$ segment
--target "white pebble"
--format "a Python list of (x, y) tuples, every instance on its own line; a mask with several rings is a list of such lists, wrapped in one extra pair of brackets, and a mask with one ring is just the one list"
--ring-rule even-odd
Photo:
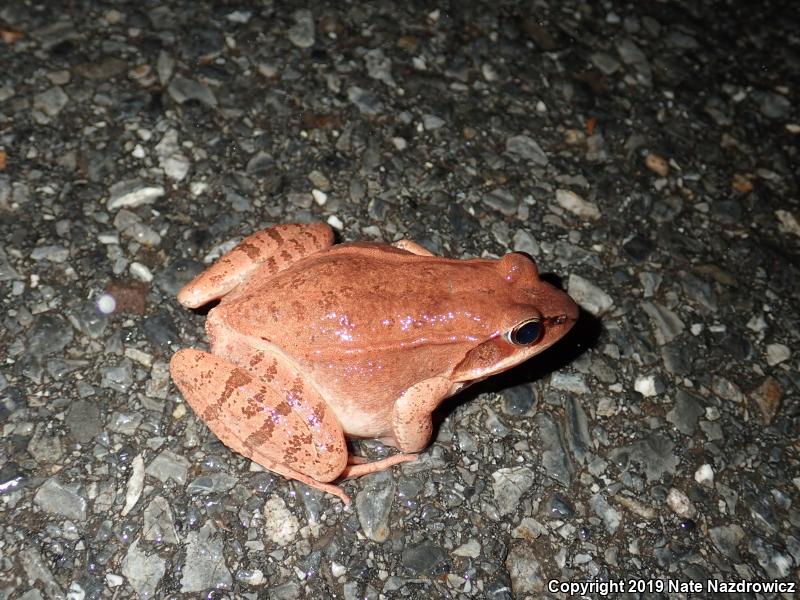
[(153, 275), (151, 271), (146, 266), (141, 263), (137, 262), (132, 262), (129, 267), (130, 272), (133, 277), (137, 279), (146, 283), (152, 281)]
[(124, 355), (129, 358), (147, 367), (151, 367), (153, 362), (153, 358), (151, 354), (145, 352), (135, 348), (129, 347), (124, 350)]
[(105, 577), (106, 583), (109, 587), (117, 587), (121, 586), (124, 582), (123, 577), (119, 575), (111, 573), (107, 573)]
[(343, 223), (336, 215), (332, 215), (328, 217), (327, 222), (329, 225), (336, 229), (341, 230), (343, 229)]
[(108, 245), (115, 244), (119, 244), (119, 237), (118, 233), (114, 232), (110, 232), (108, 233), (102, 233), (98, 234), (98, 240), (101, 244)]
[(346, 573), (346, 567), (343, 565), (332, 560), (331, 565), (331, 572), (333, 576), (338, 578)]
[(710, 464), (702, 464), (696, 471), (694, 475), (694, 479), (698, 484), (710, 486), (714, 484), (714, 472)]
[(298, 520), (288, 509), (283, 499), (276, 495), (272, 495), (265, 504), (262, 511), (264, 518), (264, 530), (266, 537), (279, 546), (284, 546), (291, 542), (296, 536), (300, 528)]
[(325, 205), (327, 201), (327, 195), (324, 191), (317, 189), (312, 189), (312, 195), (317, 204), (321, 206)]
[(635, 379), (634, 389), (645, 397), (651, 397), (657, 395), (654, 376), (650, 375), (646, 376), (640, 376)]
[(575, 193), (570, 190), (562, 189), (556, 190), (556, 200), (557, 204), (566, 210), (581, 218), (594, 220), (599, 218), (601, 214), (596, 204), (585, 200)]
[(140, 159), (144, 158), (146, 155), (146, 153), (144, 149), (140, 144), (136, 144), (132, 152), (132, 154), (135, 158)]
[(209, 186), (206, 182), (198, 181), (194, 181), (190, 183), (190, 191), (192, 195), (196, 197), (201, 195), (207, 190)]

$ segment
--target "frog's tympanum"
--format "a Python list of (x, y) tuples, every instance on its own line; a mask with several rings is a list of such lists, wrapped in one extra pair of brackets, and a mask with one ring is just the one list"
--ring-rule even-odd
[[(290, 224), (273, 227), (249, 236), (181, 290), (177, 300), (186, 307), (197, 308), (219, 298), (220, 303), (209, 311), (205, 325), (212, 352), (183, 348), (170, 361), (171, 375), (188, 403), (224, 444), (273, 472), (333, 494), (348, 503), (348, 495), (332, 481), (376, 472), (414, 458), (431, 440), (431, 413), (443, 400), (467, 386), (515, 366), (556, 343), (573, 325), (579, 313), (576, 304), (563, 292), (540, 279), (535, 263), (528, 256), (514, 252), (497, 260), (481, 259), (460, 260), (437, 257), (415, 242), (334, 244), (331, 228), (324, 224)], [(402, 452), (374, 463), (348, 454), (345, 438), (377, 438)]]

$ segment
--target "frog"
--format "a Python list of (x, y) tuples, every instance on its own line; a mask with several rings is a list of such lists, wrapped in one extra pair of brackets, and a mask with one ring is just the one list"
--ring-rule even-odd
[[(357, 242), (334, 244), (334, 232), (327, 223), (279, 224), (251, 234), (179, 290), (177, 301), (192, 310), (217, 302), (206, 314), (205, 329), (211, 350), (180, 348), (170, 359), (170, 375), (186, 402), (223, 444), (268, 470), (350, 502), (341, 480), (375, 473), (417, 458), (430, 442), (433, 434), (433, 412), (443, 401), (467, 387), (528, 360), (563, 338), (578, 319), (579, 309), (567, 293), (542, 279), (532, 257), (516, 251), (497, 258), (458, 259), (438, 256), (412, 240), (402, 239), (393, 243)], [(371, 438), (400, 452), (371, 461), (348, 450), (348, 440)]]

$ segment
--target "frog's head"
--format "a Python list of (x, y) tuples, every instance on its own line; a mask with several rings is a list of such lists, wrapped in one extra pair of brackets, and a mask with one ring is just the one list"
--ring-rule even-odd
[(493, 264), (496, 274), (502, 281), (493, 290), (497, 295), (494, 327), (488, 338), (478, 340), (476, 345), (453, 370), (452, 380), (466, 384), (476, 382), (514, 367), (551, 346), (568, 332), (577, 320), (579, 312), (577, 305), (567, 294), (541, 279), (535, 263), (525, 254), (512, 252)]

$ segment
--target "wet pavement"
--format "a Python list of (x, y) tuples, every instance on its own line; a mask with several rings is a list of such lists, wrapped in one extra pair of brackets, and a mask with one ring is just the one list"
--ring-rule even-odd
[[(508, 2), (434, 3), (345, 3), (73, 2), (65, 13), (43, 4), (11, 0), (0, 5), (0, 529), (0, 598), (570, 598), (793, 598), (790, 584), (800, 579), (799, 317), (800, 239), (799, 149), (800, 17), (791, 2), (735, 3)], [(186, 406), (168, 376), (168, 359), (178, 347), (206, 347), (202, 316), (177, 306), (175, 293), (188, 279), (249, 233), (274, 223), (327, 221), (344, 241), (414, 239), (436, 253), (457, 258), (528, 252), (584, 308), (580, 323), (566, 339), (525, 365), (468, 390), (443, 407), (434, 442), (416, 462), (343, 484), (355, 500), (348, 509), (336, 498), (255, 468), (220, 444)], [(379, 444), (361, 444), (374, 457), (386, 452)]]

